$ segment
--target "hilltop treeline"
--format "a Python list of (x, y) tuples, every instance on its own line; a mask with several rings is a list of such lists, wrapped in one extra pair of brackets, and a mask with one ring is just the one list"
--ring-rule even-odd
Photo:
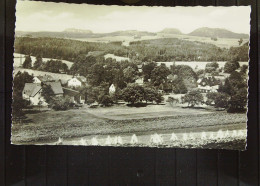
[(167, 39), (159, 39), (138, 41), (130, 43), (130, 46), (123, 46), (116, 42), (107, 43), (91, 42), (54, 38), (42, 38), (20, 37), (16, 37), (15, 44), (15, 52), (35, 56), (40, 56), (48, 58), (62, 59), (75, 62), (76, 58), (80, 55), (86, 55), (90, 52), (95, 51), (102, 51), (103, 54), (110, 53), (124, 57), (128, 57), (134, 61), (153, 61), (157, 62), (170, 61), (227, 61), (233, 60), (246, 61), (248, 60), (248, 43), (238, 47), (232, 47), (229, 49), (218, 47), (212, 44), (188, 41), (175, 38)]

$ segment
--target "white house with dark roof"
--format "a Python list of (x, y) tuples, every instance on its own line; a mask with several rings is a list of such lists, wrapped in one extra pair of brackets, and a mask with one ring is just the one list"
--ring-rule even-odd
[[(45, 102), (45, 100), (41, 94), (42, 92), (42, 87), (41, 83), (25, 83), (25, 86), (23, 90), (22, 95), (23, 99), (30, 101), (30, 104), (33, 105), (38, 105), (40, 101), (41, 103), (41, 105), (45, 106), (49, 105)], [(55, 96), (63, 96), (63, 92), (64, 93), (62, 88), (60, 82), (45, 82), (46, 85), (50, 85), (51, 88), (54, 93)]]
[(78, 77), (74, 77), (68, 81), (68, 87), (81, 87), (86, 84), (86, 78), (81, 76), (76, 76)]

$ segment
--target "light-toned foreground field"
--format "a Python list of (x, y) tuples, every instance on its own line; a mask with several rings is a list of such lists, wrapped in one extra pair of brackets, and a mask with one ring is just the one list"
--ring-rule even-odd
[(149, 105), (148, 107), (136, 108), (134, 107), (130, 108), (126, 106), (118, 106), (107, 108), (98, 108), (94, 109), (86, 108), (82, 108), (77, 110), (59, 111), (48, 111), (31, 114), (27, 114), (27, 120), (23, 123), (13, 123), (12, 130), (12, 143), (17, 144), (53, 144), (76, 145), (105, 145), (128, 146), (176, 147), (205, 148), (209, 148), (244, 149), (246, 142), (246, 114), (231, 114), (224, 112), (214, 112), (205, 110), (182, 108), (177, 107), (175, 108), (165, 105)]

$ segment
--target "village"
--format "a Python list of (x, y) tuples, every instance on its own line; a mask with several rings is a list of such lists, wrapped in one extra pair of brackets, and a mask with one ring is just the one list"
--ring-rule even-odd
[[(42, 87), (45, 85), (49, 85), (53, 92), (53, 96), (58, 97), (64, 97), (66, 96), (70, 98), (70, 102), (75, 104), (82, 105), (86, 103), (85, 95), (78, 90), (88, 86), (89, 86), (88, 82), (86, 77), (78, 75), (72, 76), (66, 80), (57, 79), (55, 75), (51, 75), (47, 72), (41, 75), (33, 77), (33, 83), (25, 83), (23, 90), (23, 99), (29, 101), (30, 105), (37, 106), (49, 106), (42, 95)], [(228, 73), (220, 72), (216, 75), (212, 75), (212, 73), (206, 73), (200, 74), (193, 87), (188, 90), (197, 90), (204, 95), (204, 99), (206, 102), (206, 93), (210, 93), (218, 92), (219, 86), (225, 83), (225, 80), (231, 75)], [(158, 93), (162, 94), (164, 98), (164, 103), (171, 96), (177, 99), (177, 103), (182, 103), (179, 94), (174, 94), (172, 87), (161, 87), (161, 89), (157, 89)], [(143, 75), (139, 75), (143, 73), (143, 67), (147, 63), (141, 63), (143, 64), (137, 65), (139, 74), (138, 78), (135, 79), (134, 83), (140, 86), (144, 86), (145, 83)], [(169, 74), (167, 77), (167, 83), (173, 83), (178, 78), (177, 75)], [(109, 95), (115, 94), (116, 90), (115, 84), (111, 84), (109, 87)], [(206, 67), (206, 71), (212, 71), (212, 67)], [(99, 105), (96, 102), (88, 105), (91, 106), (95, 105)], [(152, 80), (149, 78), (148, 82)], [(174, 65), (174, 62), (171, 63)], [(192, 80), (193, 82), (196, 80)], [(181, 95), (185, 94), (180, 94)]]

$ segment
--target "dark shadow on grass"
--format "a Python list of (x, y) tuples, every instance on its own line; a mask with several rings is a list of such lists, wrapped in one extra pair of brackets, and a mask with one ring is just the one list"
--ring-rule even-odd
[(147, 105), (147, 103), (143, 103), (141, 102), (139, 103), (131, 104), (127, 104), (127, 106), (132, 107), (146, 107)]
[(48, 110), (29, 110), (29, 109), (23, 112), (26, 114), (35, 114), (45, 112)]
[(202, 107), (197, 107), (185, 106), (187, 107), (184, 106), (181, 108), (188, 109), (186, 108), (191, 109), (195, 109), (202, 110), (206, 110), (206, 108)]

